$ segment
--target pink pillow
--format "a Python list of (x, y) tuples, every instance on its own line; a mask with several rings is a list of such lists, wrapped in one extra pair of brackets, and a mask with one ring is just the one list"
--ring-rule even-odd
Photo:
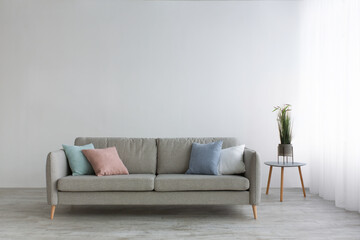
[(92, 166), (97, 176), (114, 175), (128, 175), (129, 173), (127, 169), (120, 158), (117, 151), (115, 147), (109, 147), (111, 148), (99, 149), (90, 149), (82, 150), (82, 152), (88, 160)]

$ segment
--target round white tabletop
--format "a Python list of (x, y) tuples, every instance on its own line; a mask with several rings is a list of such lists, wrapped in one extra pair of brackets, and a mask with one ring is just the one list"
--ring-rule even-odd
[(284, 163), (281, 161), (277, 162), (266, 162), (263, 164), (269, 165), (267, 166), (280, 167), (295, 167), (304, 166), (307, 164), (305, 163), (297, 162), (291, 163), (293, 162)]

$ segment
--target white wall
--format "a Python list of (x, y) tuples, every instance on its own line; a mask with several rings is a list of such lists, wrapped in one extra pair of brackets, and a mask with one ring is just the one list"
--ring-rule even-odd
[[(76, 136), (173, 137), (200, 136), (234, 136), (261, 154), (263, 161), (275, 160), (278, 141), (276, 114), (271, 112), (274, 105), (285, 103), (296, 103), (298, 72), (299, 1), (142, 1), (78, 0), (71, 1), (33, 0), (29, 1), (9, 0), (0, 0), (0, 187), (45, 187), (45, 161), (48, 151), (60, 148), (62, 143), (71, 144)], [(296, 169), (286, 171), (285, 187), (300, 187)], [(279, 170), (274, 170), (272, 186), (279, 186)], [(268, 168), (263, 165), (263, 187), (266, 183)], [(307, 169), (304, 167), (304, 177), (307, 184)]]

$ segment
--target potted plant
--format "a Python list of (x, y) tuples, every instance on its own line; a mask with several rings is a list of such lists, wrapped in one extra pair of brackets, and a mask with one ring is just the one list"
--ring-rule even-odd
[(290, 114), (291, 109), (291, 105), (290, 104), (286, 104), (282, 107), (278, 106), (274, 107), (274, 108), (273, 112), (278, 111), (278, 118), (277, 116), (278, 127), (280, 139), (280, 143), (278, 146), (278, 162), (279, 160), (279, 156), (282, 156), (284, 162), (284, 158), (288, 159), (288, 157), (292, 157), (292, 163), (293, 161), (293, 147), (291, 143), (292, 139), (292, 124)]

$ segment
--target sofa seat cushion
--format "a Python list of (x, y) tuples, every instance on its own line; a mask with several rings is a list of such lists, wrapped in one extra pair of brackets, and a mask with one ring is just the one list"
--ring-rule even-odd
[(68, 191), (72, 192), (85, 191), (87, 192), (96, 191), (154, 191), (154, 183), (155, 175), (151, 174), (132, 174), (128, 175), (122, 175), (100, 176), (91, 175), (75, 176), (67, 176), (62, 178), (58, 180), (58, 191)]
[(249, 190), (249, 180), (244, 177), (236, 175), (217, 175), (219, 176), (211, 175), (200, 175), (178, 174), (161, 174), (156, 176), (155, 181), (155, 191), (220, 191), (229, 190), (236, 191)]

